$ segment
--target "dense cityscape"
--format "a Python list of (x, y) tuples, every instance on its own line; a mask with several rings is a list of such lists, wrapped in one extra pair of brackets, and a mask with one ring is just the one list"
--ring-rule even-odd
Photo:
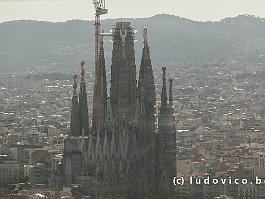
[[(78, 44), (78, 53), (84, 55), (89, 51), (88, 63), (81, 59), (67, 71), (48, 70), (48, 65), (54, 67), (64, 63), (53, 63), (43, 55), (44, 61), (48, 63), (45, 69), (40, 65), (19, 70), (24, 72), (9, 72), (6, 62), (4, 72), (0, 74), (0, 199), (164, 199), (265, 199), (265, 69), (262, 39), (249, 37), (248, 47), (241, 51), (243, 44), (231, 37), (231, 33), (223, 35), (228, 41), (235, 42), (230, 49), (233, 55), (211, 52), (201, 49), (194, 60), (200, 60), (200, 55), (211, 57), (210, 52), (215, 56), (214, 61), (182, 61), (189, 59), (189, 55), (175, 63), (164, 56), (152, 56), (152, 49), (163, 51), (163, 45), (152, 48), (152, 31), (147, 26), (137, 27), (128, 19), (118, 20), (108, 26), (112, 26), (110, 32), (103, 32), (101, 16), (108, 13), (104, 0), (94, 0), (95, 15), (93, 39), (95, 45)], [(251, 16), (245, 15), (237, 18), (240, 22), (225, 20), (220, 22), (222, 28), (227, 29), (233, 23), (243, 27), (253, 24), (261, 24), (265, 21)], [(76, 48), (68, 47), (60, 48), (60, 52), (67, 51), (68, 55), (75, 56)], [(219, 48), (224, 50), (218, 34), (214, 34), (212, 38), (217, 38)], [(186, 20), (178, 19), (184, 27), (192, 22)], [(59, 52), (51, 46), (47, 45), (54, 55)], [(169, 18), (159, 16), (166, 23)], [(67, 63), (73, 63), (82, 55)], [(256, 31), (259, 38), (262, 31)], [(56, 59), (63, 59), (61, 53)], [(207, 26), (216, 25), (207, 22)], [(257, 45), (260, 50), (253, 50)], [(242, 54), (249, 54), (246, 59)], [(141, 46), (137, 44), (139, 37)], [(23, 55), (18, 52), (17, 57)], [(110, 20), (103, 23), (114, 22)]]
[[(230, 176), (253, 179), (257, 176), (264, 179), (264, 166), (265, 162), (264, 147), (264, 73), (263, 65), (254, 65), (250, 66), (235, 64), (233, 65), (184, 65), (167, 68), (174, 81), (173, 88), (174, 95), (176, 136), (177, 144), (176, 156), (177, 174), (185, 177), (192, 176), (201, 178), (207, 175), (214, 177)], [(49, 177), (56, 168), (56, 164), (62, 161), (64, 135), (68, 135), (70, 124), (70, 119), (72, 87), (71, 74), (39, 74), (29, 73), (27, 74), (1, 74), (1, 126), (0, 130), (1, 136), (1, 156), (0, 173), (2, 186), (8, 184), (5, 188), (1, 188), (2, 197), (8, 193), (13, 193), (24, 197), (36, 194), (42, 194), (49, 198), (53, 198), (72, 195), (70, 186), (60, 190), (49, 187)], [(210, 186), (204, 185), (194, 186), (188, 184), (183, 186), (175, 186), (180, 198), (195, 198), (191, 195), (203, 194), (202, 198), (211, 198), (221, 195), (228, 195), (237, 198), (264, 198), (265, 194), (263, 185), (226, 185)], [(87, 74), (86, 78), (88, 94), (88, 101), (91, 102), (93, 97), (93, 74)], [(161, 85), (161, 71), (154, 71), (155, 85)], [(161, 87), (157, 87), (156, 93), (161, 93)], [(88, 106), (91, 113), (93, 104), (89, 103)], [(240, 195), (253, 194), (244, 197)], [(158, 94), (157, 101), (161, 100)]]

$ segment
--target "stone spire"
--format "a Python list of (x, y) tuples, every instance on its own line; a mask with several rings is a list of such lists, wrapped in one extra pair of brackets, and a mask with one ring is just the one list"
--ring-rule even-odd
[(164, 67), (162, 68), (163, 74), (162, 85), (161, 100), (161, 109), (164, 109), (168, 104), (167, 90), (166, 87), (166, 67)]
[[(152, 119), (154, 117), (155, 111), (156, 96), (155, 92), (155, 88), (153, 71), (151, 62), (150, 49), (147, 39), (148, 37), (148, 31), (147, 27), (145, 27), (143, 33), (144, 43), (143, 41), (144, 45), (142, 52), (142, 56), (139, 74), (139, 83), (138, 88), (139, 86), (139, 91), (143, 90), (143, 92), (144, 96), (143, 96), (147, 117), (148, 118)], [(138, 93), (141, 94), (141, 92)]]
[[(156, 97), (154, 79), (150, 53), (150, 48), (148, 42), (148, 30), (146, 26), (143, 31), (143, 45), (141, 63), (139, 72), (138, 93), (139, 104), (140, 112), (143, 115), (138, 114), (139, 131), (138, 138), (138, 146), (140, 159), (144, 160), (144, 164), (140, 164), (139, 170), (143, 171), (145, 166), (148, 168), (145, 172), (141, 173), (139, 178), (144, 181), (148, 181), (149, 188), (153, 191), (154, 195), (158, 195), (156, 193), (157, 189), (158, 191), (157, 180), (158, 179), (153, 176), (157, 176), (157, 172), (158, 170), (156, 166), (157, 158), (155, 153), (152, 153), (152, 151), (157, 149), (157, 146), (155, 142), (155, 135), (156, 127), (155, 123), (156, 119), (155, 115), (156, 111)], [(140, 184), (139, 191), (138, 191), (140, 195), (136, 198), (147, 198), (149, 197), (140, 194), (145, 192)], [(154, 198), (153, 196), (149, 198)]]
[(171, 108), (173, 105), (173, 94), (172, 87), (173, 79), (169, 79), (169, 86), (170, 84), (169, 89), (169, 104)]
[(71, 114), (70, 131), (70, 136), (77, 136), (80, 131), (80, 120), (78, 108), (78, 104), (77, 89), (77, 75), (74, 75), (73, 93), (72, 102), (71, 110)]
[[(100, 49), (98, 63), (97, 63), (100, 68), (100, 87), (99, 96), (96, 96), (94, 92), (93, 114), (93, 121), (92, 126), (94, 130), (98, 129), (98, 130), (102, 128), (105, 122), (105, 116), (107, 108), (107, 97), (108, 99), (107, 92), (107, 86), (106, 75), (105, 62), (104, 49), (104, 45), (103, 36), (101, 36), (100, 39)], [(97, 99), (97, 103), (96, 101)]]
[(81, 80), (80, 85), (79, 102), (80, 126), (80, 130), (79, 135), (82, 135), (82, 132), (84, 132), (84, 135), (87, 136), (89, 135), (89, 126), (88, 109), (87, 99), (86, 84), (84, 78), (85, 73), (84, 70), (84, 66), (85, 62), (83, 61), (80, 63), (81, 67), (81, 77), (80, 75)]

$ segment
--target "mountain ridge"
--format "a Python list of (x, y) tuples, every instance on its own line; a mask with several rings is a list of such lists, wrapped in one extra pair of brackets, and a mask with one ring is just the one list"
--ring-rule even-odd
[[(150, 28), (149, 39), (154, 67), (159, 67), (162, 65), (174, 65), (186, 63), (229, 63), (233, 62), (246, 63), (265, 63), (265, 19), (249, 15), (240, 15), (236, 17), (228, 17), (220, 21), (199, 22), (173, 15), (160, 14), (148, 18), (106, 19), (102, 21), (102, 26), (106, 33), (112, 28), (116, 21), (130, 21), (139, 31), (135, 36), (137, 41), (135, 45), (137, 59), (135, 63), (139, 64), (140, 60), (142, 44), (142, 38), (141, 29), (146, 25)], [(87, 61), (89, 67), (93, 70), (94, 38), (94, 21), (84, 20), (69, 20), (65, 22), (53, 22), (29, 20), (17, 20), (13, 21), (5, 22), (0, 23), (0, 72), (17, 72), (24, 71), (28, 68), (35, 71), (72, 71), (81, 59)], [(105, 43), (107, 65), (110, 65), (111, 53), (111, 44), (107, 41), (111, 38), (106, 38)]]
[[(165, 14), (161, 13), (163, 14), (157, 14), (152, 16), (146, 17), (127, 18), (107, 18), (103, 19), (103, 21), (108, 20), (116, 20), (137, 19), (147, 19), (159, 17), (169, 17), (186, 20), (187, 21), (197, 22), (204, 23), (213, 23), (220, 22), (232, 19), (242, 18), (243, 17), (255, 19), (265, 20), (265, 18), (249, 14), (243, 14), (232, 17), (226, 17), (222, 19), (218, 20), (209, 20), (205, 21), (195, 20), (179, 16), (171, 14)], [(25, 19), (15, 19), (17, 20), (12, 20), (0, 22), (0, 24), (2, 24), (12, 22), (19, 22), (26, 21), (50, 23), (58, 24), (59, 23), (64, 23), (74, 21), (83, 21), (94, 22), (94, 20), (73, 19), (72, 19), (64, 21), (47, 21), (43, 20)]]

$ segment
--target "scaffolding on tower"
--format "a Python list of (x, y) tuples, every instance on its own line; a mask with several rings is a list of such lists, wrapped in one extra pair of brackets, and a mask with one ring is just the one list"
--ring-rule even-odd
[(101, 76), (102, 76), (101, 72), (101, 68), (99, 59), (100, 51), (101, 31), (101, 25), (100, 16), (108, 13), (108, 11), (105, 7), (105, 0), (94, 0), (93, 2), (95, 9), (95, 59), (95, 83), (94, 87), (93, 108), (93, 116), (92, 121), (93, 119), (92, 127), (95, 129), (99, 129), (101, 125), (102, 115), (102, 110), (101, 112), (102, 107), (101, 100), (102, 100), (101, 93), (102, 80)]

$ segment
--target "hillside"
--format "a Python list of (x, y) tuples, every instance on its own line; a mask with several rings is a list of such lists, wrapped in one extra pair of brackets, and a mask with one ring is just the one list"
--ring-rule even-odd
[[(150, 29), (150, 34), (149, 39), (152, 52), (153, 63), (154, 67), (158, 67), (162, 65), (167, 65), (187, 63), (221, 63), (226, 62), (265, 63), (265, 19), (257, 18), (253, 16), (244, 15), (233, 18), (227, 18), (219, 22), (198, 22), (170, 15), (157, 15), (149, 18), (129, 19), (108, 19), (103, 21), (103, 28), (107, 33), (117, 21), (125, 21), (129, 20), (139, 31), (136, 35), (137, 40), (136, 44), (137, 64), (139, 63), (142, 44), (142, 35), (141, 30), (146, 24)], [(93, 21), (85, 21), (75, 20), (59, 23), (32, 21), (27, 21), (26, 20), (5, 22), (0, 24), (0, 72), (15, 72), (24, 71), (27, 69), (38, 71), (73, 71), (81, 59), (85, 59), (90, 67), (93, 65), (94, 31)], [(108, 66), (111, 55), (111, 43), (107, 41), (112, 38), (107, 38), (105, 42), (106, 54)]]

